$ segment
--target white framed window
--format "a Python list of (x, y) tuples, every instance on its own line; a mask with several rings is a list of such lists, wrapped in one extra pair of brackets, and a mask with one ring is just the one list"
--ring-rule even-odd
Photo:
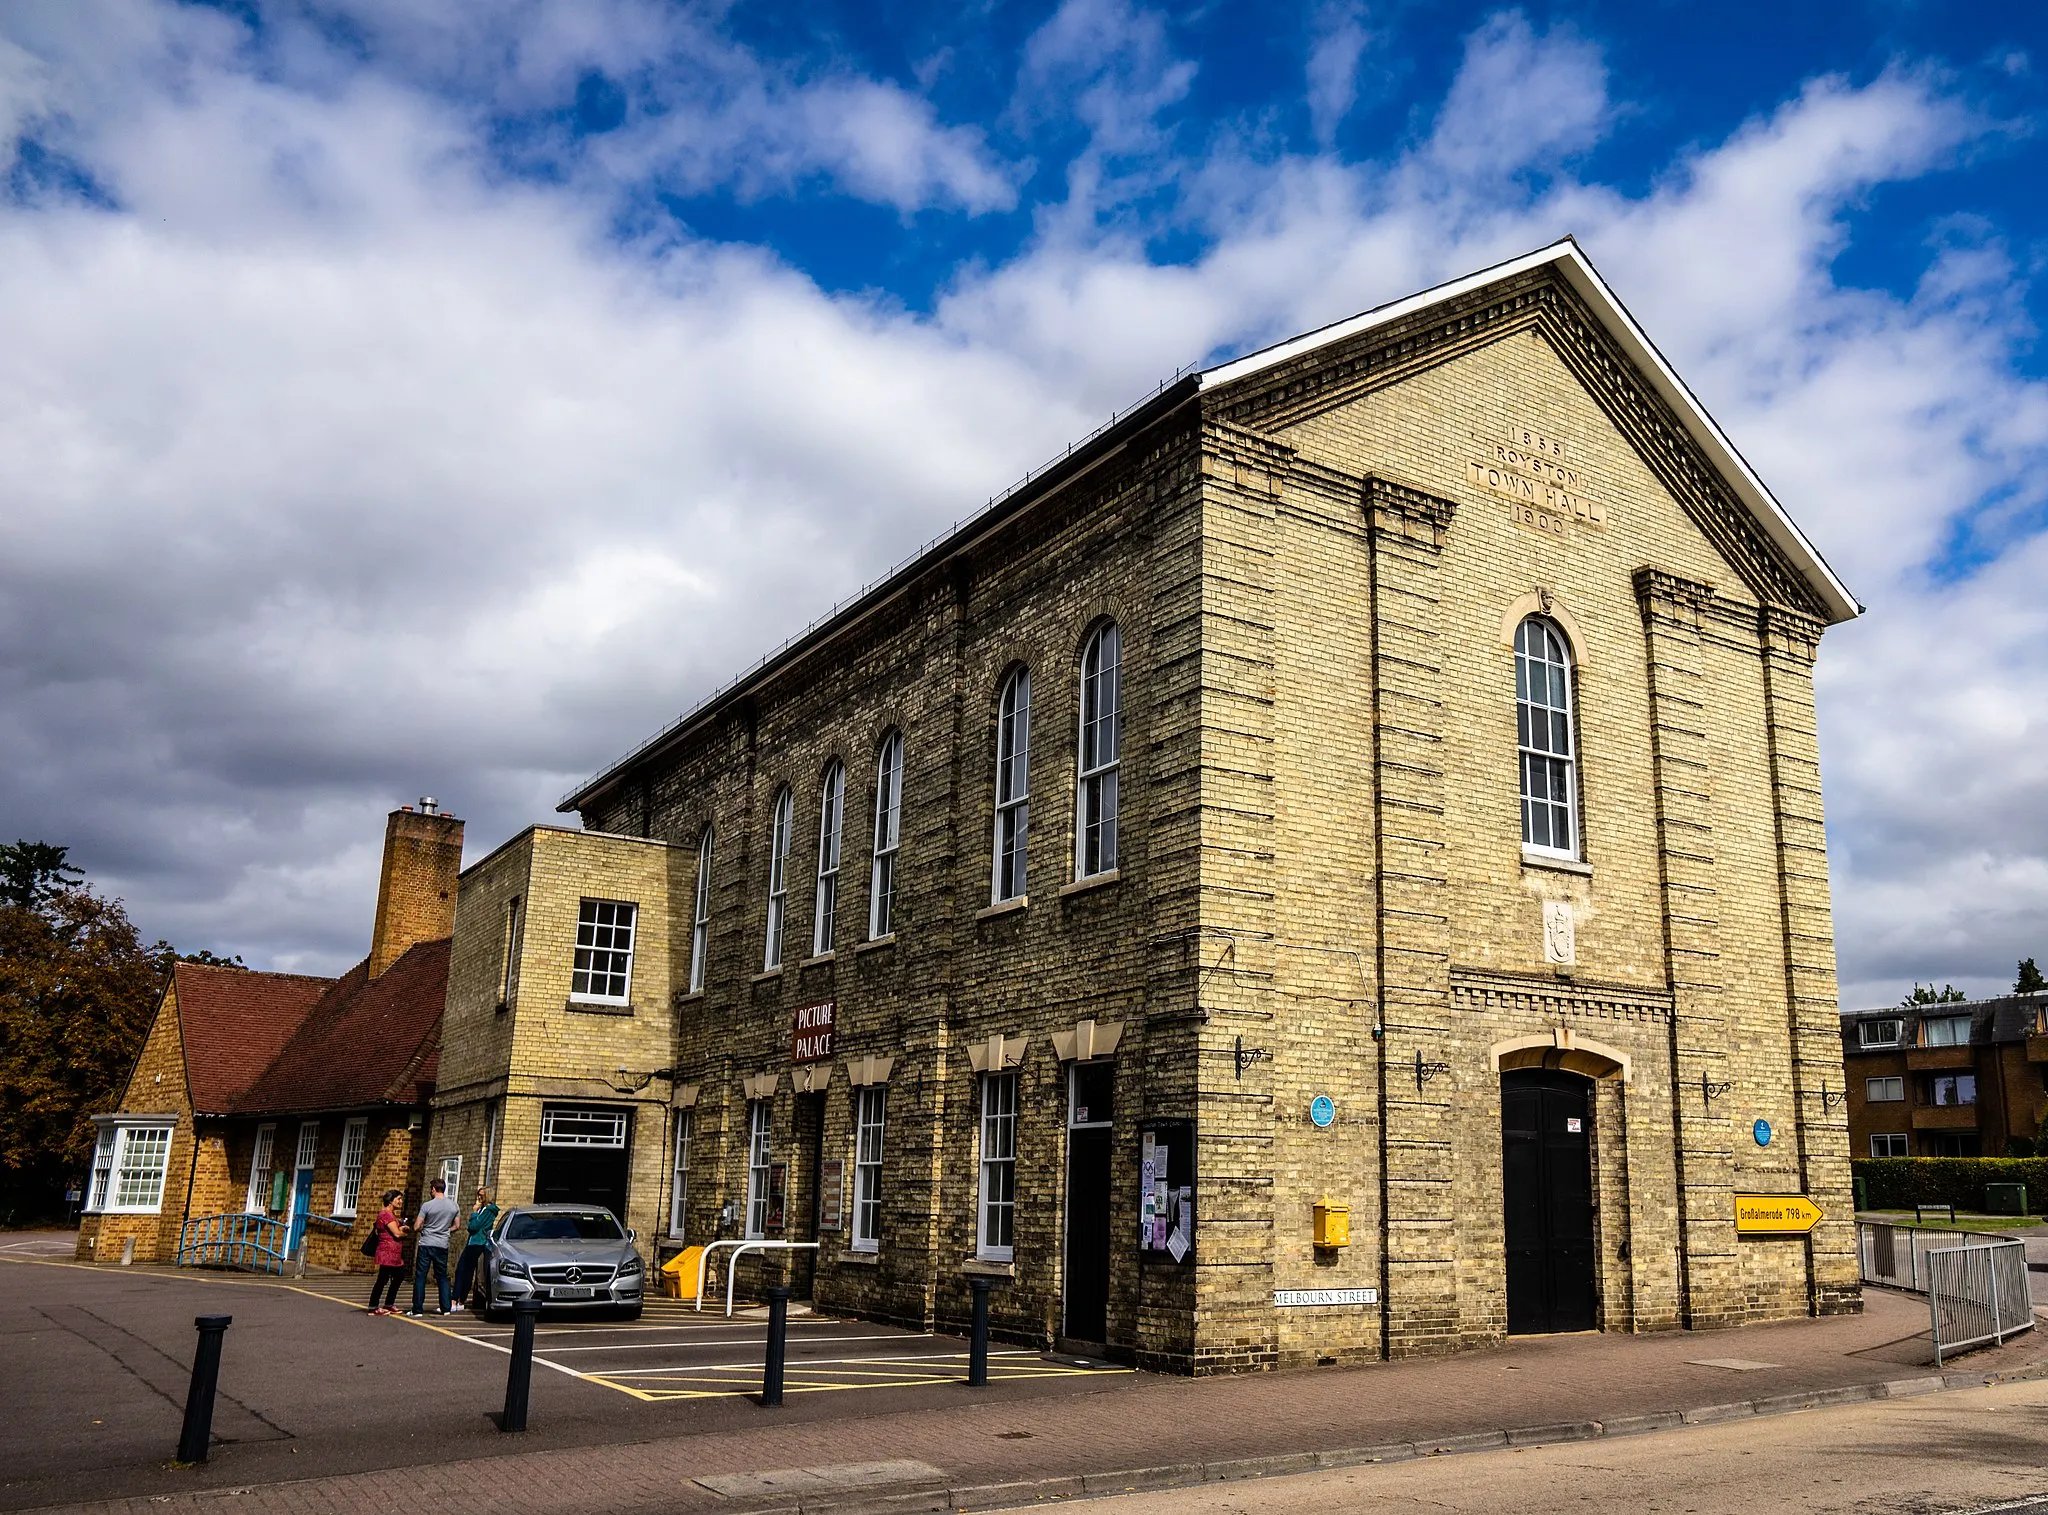
[(333, 1215), (352, 1219), (356, 1214), (365, 1166), (368, 1117), (351, 1117), (345, 1122), (341, 1145)]
[(1578, 856), (1577, 806), (1570, 663), (1563, 637), (1549, 622), (1533, 617), (1523, 621), (1516, 633), (1515, 660), (1523, 844), (1533, 850), (1574, 859)]
[(1013, 670), (1003, 685), (999, 702), (997, 729), (995, 817), (992, 902), (999, 903), (1027, 895), (1026, 861), (1029, 805), (1030, 677), (1028, 667)]
[(581, 900), (570, 999), (576, 1002), (624, 1004), (629, 1002), (637, 906), (629, 902), (585, 898)]
[(869, 940), (877, 940), (890, 935), (894, 929), (895, 863), (900, 839), (903, 744), (901, 733), (893, 730), (885, 736), (877, 752), (875, 797), (874, 842), (871, 872)]
[(1121, 641), (1119, 628), (1112, 622), (1099, 626), (1086, 643), (1081, 661), (1076, 836), (1076, 876), (1084, 878), (1114, 871), (1118, 866), (1118, 841), (1121, 680)]
[(821, 956), (833, 951), (837, 887), (840, 860), (845, 772), (843, 764), (835, 759), (825, 769), (821, 789), (816, 886), (814, 900), (812, 956)]
[(1969, 1015), (1924, 1017), (1921, 1022), (1921, 1045), (1928, 1047), (1957, 1046), (1969, 1046), (1972, 1019)]
[(1858, 1027), (1859, 1045), (1863, 1048), (1897, 1047), (1902, 1042), (1903, 1022), (1898, 1018), (1863, 1020)]
[(984, 1074), (981, 1081), (980, 1170), (977, 1254), (986, 1260), (1011, 1261), (1014, 1255), (1015, 1171), (1018, 1076), (1014, 1071)]
[(253, 1145), (249, 1178), (245, 1200), (245, 1210), (252, 1213), (263, 1213), (267, 1211), (276, 1129), (275, 1124), (265, 1123), (258, 1128)]
[(1903, 1076), (1880, 1076), (1866, 1078), (1866, 1102), (1902, 1102), (1905, 1097)]
[(765, 1238), (770, 1194), (770, 1140), (772, 1116), (772, 1101), (756, 1100), (748, 1103), (748, 1167), (745, 1235), (748, 1240)]
[(689, 1151), (693, 1112), (686, 1109), (676, 1111), (673, 1156), (671, 1208), (669, 1234), (673, 1239), (685, 1238), (689, 1166)]
[(693, 908), (691, 951), (688, 986), (691, 993), (703, 991), (706, 981), (711, 915), (711, 873), (713, 858), (714, 830), (707, 824), (700, 840)]
[(440, 1163), (439, 1176), (443, 1183), (446, 1196), (460, 1204), (463, 1157), (459, 1155), (444, 1156)]
[(499, 1002), (501, 1006), (509, 1008), (516, 998), (519, 978), (519, 960), (523, 931), (523, 913), (521, 896), (514, 895), (507, 901)]
[(621, 1109), (599, 1107), (543, 1106), (540, 1145), (552, 1147), (579, 1147), (622, 1148), (627, 1145), (627, 1112)]
[(762, 971), (769, 971), (782, 966), (783, 934), (787, 903), (787, 870), (793, 824), (793, 792), (785, 785), (777, 794), (772, 809), (767, 926)]
[(883, 1149), (886, 1103), (886, 1084), (867, 1085), (856, 1090), (855, 1120), (855, 1180), (852, 1251), (873, 1252), (879, 1250)]
[(1904, 1133), (1877, 1133), (1870, 1137), (1870, 1155), (1875, 1158), (1900, 1158), (1908, 1156), (1908, 1136)]
[(89, 1209), (110, 1213), (156, 1213), (160, 1208), (174, 1126), (163, 1124), (103, 1124), (95, 1156)]
[(319, 1123), (316, 1119), (300, 1123), (297, 1136), (295, 1162), (296, 1169), (302, 1171), (312, 1170), (316, 1166), (318, 1145)]
[(1934, 1075), (1928, 1079), (1928, 1103), (1937, 1106), (1956, 1106), (1975, 1105), (1977, 1090), (1977, 1080), (1974, 1074)]

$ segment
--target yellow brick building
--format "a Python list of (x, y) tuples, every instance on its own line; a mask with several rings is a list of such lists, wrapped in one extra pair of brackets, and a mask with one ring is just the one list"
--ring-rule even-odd
[[(1844, 1121), (1821, 1097), (1842, 1082), (1811, 676), (1821, 632), (1859, 607), (1569, 241), (1175, 383), (567, 799), (591, 835), (534, 830), (464, 875), (432, 1150), (494, 1151), (511, 1200), (550, 1162), (557, 1192), (606, 1193), (663, 1245), (743, 1235), (810, 1244), (791, 1269), (823, 1306), (923, 1324), (963, 1320), (973, 1274), (996, 1276), (996, 1326), (1016, 1340), (1086, 1343), (1149, 1365), (1199, 1372), (1454, 1349), (1525, 1330), (1702, 1327), (1858, 1307)], [(1735, 1194), (1807, 1192), (1828, 1214), (1809, 1237), (1738, 1236)], [(541, 1126), (558, 1105), (569, 1137), (625, 1142), (569, 1175)]]

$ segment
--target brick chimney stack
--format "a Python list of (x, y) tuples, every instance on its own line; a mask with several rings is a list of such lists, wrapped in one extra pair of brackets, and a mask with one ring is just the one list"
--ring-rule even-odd
[(388, 816), (368, 974), (374, 980), (415, 944), (451, 936), (456, 914), (457, 881), (461, 866), (463, 823), (455, 817), (441, 814), (432, 798), (423, 798), (417, 809), (405, 805)]

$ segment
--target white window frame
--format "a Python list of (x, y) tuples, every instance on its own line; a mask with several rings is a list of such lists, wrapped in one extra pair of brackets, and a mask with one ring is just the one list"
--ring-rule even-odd
[(461, 1184), (464, 1159), (461, 1153), (442, 1157), (438, 1175), (442, 1181), (444, 1195), (461, 1206)]
[(877, 751), (873, 856), (871, 865), (869, 940), (879, 940), (894, 933), (895, 864), (900, 841), (903, 750), (902, 732), (893, 730), (886, 735)]
[(772, 810), (767, 923), (762, 972), (774, 971), (782, 966), (783, 938), (787, 904), (787, 869), (793, 825), (793, 792), (786, 784), (777, 791)]
[(1018, 667), (1006, 676), (998, 701), (996, 741), (995, 801), (991, 889), (992, 905), (1028, 897), (1029, 766), (1031, 686), (1029, 667)]
[(977, 1256), (985, 1260), (1007, 1262), (1014, 1260), (1016, 1196), (1016, 1166), (1019, 1075), (1015, 1069), (981, 1075), (980, 1137), (978, 1157)]
[(349, 1117), (345, 1122), (338, 1161), (334, 1207), (332, 1212), (336, 1217), (351, 1218), (356, 1217), (366, 1162), (368, 1117)]
[(623, 1108), (563, 1105), (543, 1105), (540, 1145), (551, 1147), (601, 1148), (618, 1149), (628, 1146), (628, 1113)]
[(1868, 1076), (1865, 1080), (1866, 1087), (1865, 1098), (1867, 1103), (1903, 1102), (1905, 1098), (1903, 1075)]
[(752, 1100), (747, 1105), (748, 1130), (746, 1211), (744, 1217), (745, 1239), (754, 1240), (765, 1239), (765, 1227), (769, 1198), (773, 1107), (771, 1100)]
[(887, 1085), (871, 1083), (855, 1090), (855, 1140), (853, 1224), (851, 1246), (852, 1251), (872, 1253), (879, 1250)]
[[(1869, 1138), (1870, 1156), (1874, 1158), (1904, 1157), (1909, 1155), (1909, 1141), (1906, 1133), (1874, 1133)], [(1898, 1151), (1880, 1150), (1880, 1145), (1887, 1149), (1895, 1144), (1899, 1147)]]
[(508, 899), (505, 925), (504, 958), (501, 976), (499, 1002), (502, 1007), (510, 1008), (517, 994), (519, 979), (519, 959), (523, 938), (522, 896), (514, 895)]
[[(1973, 1072), (1947, 1072), (1928, 1075), (1928, 1103), (1932, 1106), (1943, 1108), (1972, 1108), (1977, 1102), (1977, 1078)], [(1941, 1086), (1945, 1083), (1953, 1084), (1956, 1097), (1952, 1100), (1943, 1100), (1940, 1096)], [(1964, 1097), (1966, 1083), (1968, 1098)]]
[(698, 851), (697, 872), (693, 901), (691, 951), (688, 985), (688, 993), (702, 992), (706, 983), (711, 912), (711, 873), (714, 850), (714, 828), (707, 824), (702, 834)]
[(1080, 879), (1114, 872), (1118, 869), (1119, 773), (1121, 742), (1121, 633), (1113, 620), (1096, 627), (1084, 649), (1081, 663), (1078, 718), (1075, 851), (1075, 878)]
[[(1516, 629), (1515, 654), (1519, 786), (1523, 847), (1536, 854), (1578, 860), (1580, 823), (1573, 668), (1569, 641), (1555, 624), (1540, 616), (1526, 617)], [(1542, 669), (1544, 688), (1541, 702), (1531, 697), (1533, 671)], [(1561, 823), (1568, 844), (1560, 847), (1554, 840)], [(1533, 634), (1543, 639), (1535, 654), (1527, 646)], [(1537, 809), (1541, 808), (1541, 834), (1554, 839), (1538, 842)], [(1545, 777), (1539, 794), (1532, 780), (1539, 771)], [(1554, 792), (1561, 774), (1563, 790), (1561, 801)], [(1539, 740), (1534, 737), (1539, 719), (1544, 727)], [(1558, 687), (1550, 687), (1553, 674)], [(1557, 745), (1561, 728), (1562, 748)]]
[(262, 1215), (268, 1213), (268, 1194), (274, 1158), (276, 1127), (274, 1123), (264, 1123), (258, 1127), (252, 1147), (250, 1173), (245, 1198), (245, 1211)]
[[(1923, 1016), (1920, 1023), (1921, 1034), (1920, 1045), (1924, 1047), (1966, 1047), (1971, 1045), (1972, 1018), (1969, 1014), (1955, 1015)], [(1944, 1035), (1960, 1027), (1960, 1040), (1937, 1040), (1932, 1034), (1937, 1026), (1944, 1028)]]
[(669, 1229), (670, 1238), (680, 1240), (685, 1239), (689, 1166), (689, 1146), (694, 1112), (688, 1109), (676, 1110), (672, 1163), (672, 1186)]
[(314, 1119), (301, 1122), (297, 1134), (295, 1150), (294, 1176), (301, 1171), (311, 1171), (317, 1167), (320, 1121)]
[[(1902, 1044), (1903, 1036), (1903, 1018), (1891, 1017), (1865, 1020), (1858, 1023), (1859, 1047), (1868, 1049), (1896, 1047)], [(1874, 1028), (1890, 1027), (1890, 1036), (1873, 1035)]]
[(159, 1214), (169, 1165), (170, 1148), (176, 1137), (176, 1124), (158, 1121), (111, 1122), (102, 1126), (96, 1150), (89, 1209), (106, 1214)]
[(575, 1003), (630, 1005), (637, 932), (637, 902), (592, 898), (580, 899), (569, 1001)]
[(814, 902), (812, 956), (821, 957), (833, 952), (844, 807), (845, 771), (843, 763), (835, 759), (826, 766), (821, 782), (817, 868)]

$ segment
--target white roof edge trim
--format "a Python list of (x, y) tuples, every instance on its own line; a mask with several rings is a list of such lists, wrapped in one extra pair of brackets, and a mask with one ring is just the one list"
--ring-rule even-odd
[(1764, 530), (1819, 595), (1835, 624), (1855, 618), (1864, 609), (1664, 358), (1571, 238), (1553, 244), (1211, 368), (1195, 376), (1203, 392), (1254, 376), (1313, 350), (1399, 320), (1414, 313), (1498, 281), (1554, 264), (1638, 369), (1642, 371)]

